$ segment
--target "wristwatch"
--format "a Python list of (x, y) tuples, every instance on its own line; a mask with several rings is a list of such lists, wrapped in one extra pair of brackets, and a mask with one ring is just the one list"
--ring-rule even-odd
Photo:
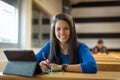
[(62, 69), (65, 73), (66, 71), (66, 69), (68, 64), (62, 64)]

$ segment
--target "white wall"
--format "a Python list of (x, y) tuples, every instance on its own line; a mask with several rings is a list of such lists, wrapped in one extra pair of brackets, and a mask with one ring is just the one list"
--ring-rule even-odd
[(73, 8), (71, 12), (72, 16), (75, 17), (105, 17), (116, 16), (120, 16), (120, 6), (114, 6), (112, 7), (94, 7), (90, 8), (92, 7), (78, 8)]
[(105, 22), (107, 23), (76, 23), (76, 32), (79, 33), (119, 33), (120, 31), (120, 22), (114, 22), (116, 23), (112, 22), (111, 23)]

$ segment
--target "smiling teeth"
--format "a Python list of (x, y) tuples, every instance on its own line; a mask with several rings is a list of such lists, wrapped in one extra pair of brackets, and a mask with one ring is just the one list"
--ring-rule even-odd
[(61, 38), (66, 38), (66, 36), (61, 36)]

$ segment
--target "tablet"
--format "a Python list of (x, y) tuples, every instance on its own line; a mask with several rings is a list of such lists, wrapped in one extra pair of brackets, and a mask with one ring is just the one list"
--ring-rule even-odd
[(32, 50), (5, 50), (4, 52), (8, 60), (8, 62), (3, 72), (3, 74), (10, 74), (14, 75), (29, 76), (34, 76), (34, 74), (41, 72), (40, 67), (39, 68), (38, 63), (34, 53)]

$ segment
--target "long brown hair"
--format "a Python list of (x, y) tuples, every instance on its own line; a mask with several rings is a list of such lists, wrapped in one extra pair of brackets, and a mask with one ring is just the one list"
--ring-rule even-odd
[(62, 64), (63, 63), (62, 60), (61, 61), (59, 57), (60, 53), (60, 49), (59, 42), (55, 35), (55, 25), (58, 20), (62, 20), (66, 21), (69, 25), (70, 29), (70, 36), (68, 42), (68, 63), (71, 64), (75, 64), (79, 63), (79, 57), (77, 51), (78, 51), (78, 47), (76, 34), (75, 25), (73, 21), (73, 19), (70, 15), (66, 14), (59, 14), (53, 17), (53, 22), (51, 26), (50, 42), (50, 54), (49, 58), (50, 62), (52, 62), (58, 64)]

